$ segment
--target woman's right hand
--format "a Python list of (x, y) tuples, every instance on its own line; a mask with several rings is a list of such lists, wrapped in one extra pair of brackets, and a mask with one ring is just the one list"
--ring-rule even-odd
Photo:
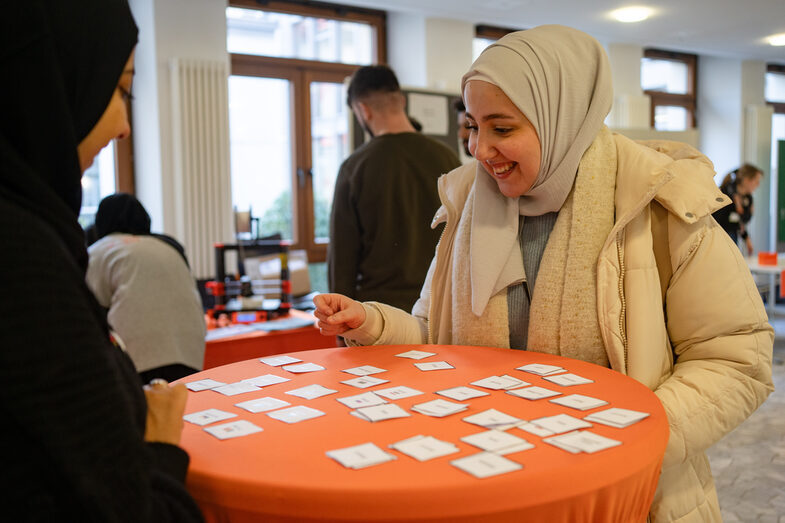
[(187, 397), (187, 388), (182, 384), (170, 385), (160, 378), (143, 387), (147, 402), (147, 415), (144, 440), (150, 442), (159, 442), (179, 445), (183, 424), (183, 418)]
[(321, 334), (329, 336), (339, 335), (349, 330), (360, 327), (365, 321), (366, 315), (363, 305), (359, 302), (340, 294), (320, 294), (314, 297), (314, 304), (316, 308), (314, 314), (319, 321), (317, 325), (320, 329)]

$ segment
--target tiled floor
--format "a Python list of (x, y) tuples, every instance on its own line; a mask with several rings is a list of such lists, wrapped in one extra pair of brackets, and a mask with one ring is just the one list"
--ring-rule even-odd
[(785, 523), (785, 310), (781, 309), (769, 317), (776, 332), (773, 371), (775, 390), (761, 407), (747, 420), (711, 448), (708, 452), (716, 482), (724, 523), (738, 522)]

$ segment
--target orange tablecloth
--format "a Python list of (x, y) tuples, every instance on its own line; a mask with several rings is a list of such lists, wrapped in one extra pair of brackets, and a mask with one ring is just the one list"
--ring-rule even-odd
[[(655, 395), (639, 383), (609, 369), (562, 357), (505, 349), (432, 345), (321, 349), (290, 354), (305, 361), (321, 364), (327, 370), (298, 375), (252, 360), (207, 370), (181, 381), (211, 378), (228, 383), (269, 373), (291, 378), (288, 382), (269, 386), (259, 391), (228, 397), (213, 391), (189, 392), (186, 414), (213, 407), (240, 415), (225, 422), (245, 419), (265, 429), (261, 433), (220, 441), (197, 426), (186, 422), (181, 443), (192, 457), (187, 486), (210, 521), (250, 522), (255, 521), (414, 521), (619, 522), (644, 521), (655, 490), (669, 431), (665, 412)], [(621, 441), (622, 445), (592, 454), (571, 454), (516, 428), (509, 431), (534, 444), (535, 448), (505, 456), (523, 465), (524, 469), (480, 480), (450, 465), (449, 461), (481, 451), (458, 438), (486, 430), (461, 419), (490, 408), (527, 420), (563, 412), (579, 418), (610, 406), (649, 412), (651, 416), (624, 429), (595, 424), (590, 431)], [(408, 411), (410, 406), (442, 397), (433, 392), (503, 373), (565, 394), (582, 394), (609, 401), (609, 405), (582, 412), (542, 400), (530, 401), (499, 391), (467, 401), (470, 409), (444, 418), (433, 418), (412, 411), (411, 417), (371, 423), (355, 417), (337, 398), (397, 385), (413, 387), (426, 394), (394, 401)], [(269, 396), (322, 410), (327, 415), (290, 425), (271, 418), (264, 413), (252, 414), (233, 405), (238, 402)], [(457, 445), (461, 452), (422, 463), (388, 448), (389, 444), (420, 434), (433, 436)], [(362, 444), (370, 442), (398, 456), (396, 460), (359, 470), (348, 469), (324, 455), (326, 451)], [(529, 363), (556, 364), (595, 383), (563, 387), (514, 368)], [(374, 375), (390, 382), (361, 390), (339, 382), (355, 377), (341, 370), (362, 365), (374, 365), (388, 371)], [(415, 361), (394, 356), (411, 348), (438, 353), (421, 361), (448, 360), (456, 369), (423, 372), (414, 367)], [(307, 401), (283, 392), (311, 384), (320, 384), (340, 392)]]
[[(316, 325), (293, 329), (268, 332), (258, 331), (225, 338), (207, 341), (205, 351), (203, 368), (207, 369), (249, 359), (296, 351), (325, 348), (335, 346), (335, 337), (321, 335)], [(292, 309), (288, 315), (292, 317), (305, 318), (314, 317), (308, 313)]]

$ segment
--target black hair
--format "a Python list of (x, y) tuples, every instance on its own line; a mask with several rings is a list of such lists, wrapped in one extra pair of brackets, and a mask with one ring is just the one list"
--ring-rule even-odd
[(122, 233), (138, 235), (150, 234), (151, 219), (143, 205), (132, 195), (125, 193), (117, 193), (106, 197), (99, 204), (95, 218), (95, 231), (98, 240), (111, 233)]
[(452, 105), (454, 109), (457, 113), (461, 113), (466, 112), (466, 108), (462, 98), (455, 98)]
[(391, 68), (385, 65), (372, 65), (362, 67), (353, 74), (347, 91), (347, 103), (350, 107), (353, 102), (363, 99), (370, 95), (377, 93), (391, 93), (400, 92), (400, 87), (395, 74)]

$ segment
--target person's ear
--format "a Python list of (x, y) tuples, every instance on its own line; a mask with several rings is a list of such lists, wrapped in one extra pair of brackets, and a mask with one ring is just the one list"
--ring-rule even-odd
[(369, 105), (363, 102), (356, 102), (357, 109), (362, 117), (363, 121), (367, 122), (371, 120), (372, 116), (372, 111)]

